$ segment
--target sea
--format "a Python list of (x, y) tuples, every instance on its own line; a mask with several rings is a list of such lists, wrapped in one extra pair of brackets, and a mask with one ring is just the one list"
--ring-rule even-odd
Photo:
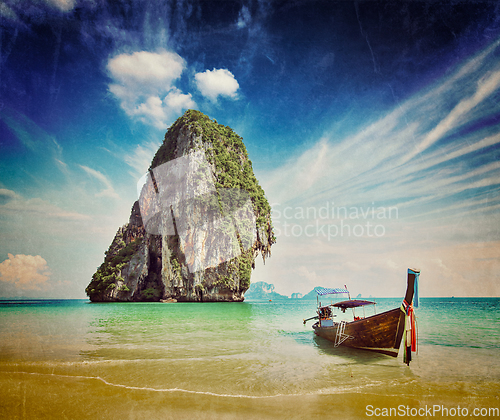
[[(418, 348), (409, 366), (403, 363), (402, 352), (395, 358), (371, 352), (338, 347), (314, 335), (311, 320), (304, 325), (303, 320), (315, 315), (316, 301), (299, 299), (250, 301), (234, 303), (90, 303), (85, 300), (0, 300), (0, 419), (339, 419), (382, 418), (500, 418), (500, 298), (422, 298), (417, 310)], [(401, 299), (377, 298), (376, 313), (401, 306)]]

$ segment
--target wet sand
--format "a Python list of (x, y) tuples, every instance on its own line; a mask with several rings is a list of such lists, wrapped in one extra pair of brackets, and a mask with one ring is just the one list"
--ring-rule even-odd
[[(467, 409), (471, 415), (474, 408), (500, 407), (499, 397), (500, 391), (499, 383), (489, 382), (474, 384), (464, 382), (448, 383), (421, 383), (413, 380), (406, 384), (385, 385), (360, 392), (344, 392), (336, 394), (323, 394), (275, 396), (228, 396), (170, 390), (143, 389), (108, 383), (96, 377), (54, 375), (50, 374), (0, 372), (0, 417), (7, 419), (42, 419), (57, 418), (80, 419), (281, 419), (315, 419), (337, 417), (351, 419), (374, 417), (385, 408), (397, 410), (398, 416), (406, 411), (411, 414), (420, 409), (420, 414), (441, 405), (449, 410), (454, 408)], [(433, 417), (441, 418), (440, 412), (433, 412)]]

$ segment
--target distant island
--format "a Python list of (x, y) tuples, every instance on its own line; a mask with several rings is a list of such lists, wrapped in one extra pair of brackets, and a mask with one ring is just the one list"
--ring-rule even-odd
[(269, 284), (265, 282), (259, 281), (261, 282), (256, 282), (251, 284), (249, 290), (245, 294), (245, 299), (252, 300), (278, 300), (289, 299), (288, 296), (282, 295), (274, 291), (276, 287), (272, 284)]
[[(303, 295), (300, 293), (292, 293), (290, 297), (275, 292), (275, 285), (260, 281), (251, 284), (249, 290), (245, 294), (245, 299), (252, 300), (285, 300), (287, 299), (316, 300), (317, 294), (315, 288), (305, 295)], [(358, 294), (357, 298), (361, 298), (361, 294)]]

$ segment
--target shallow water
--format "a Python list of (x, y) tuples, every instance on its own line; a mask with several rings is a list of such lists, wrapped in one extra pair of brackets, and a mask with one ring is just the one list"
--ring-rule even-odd
[[(432, 406), (450, 408), (460, 405), (468, 410), (500, 407), (500, 299), (423, 299), (417, 312), (419, 332), (419, 351), (409, 367), (402, 363), (402, 354), (397, 358), (352, 349), (338, 348), (313, 334), (310, 321), (305, 327), (301, 319), (314, 315), (316, 302), (298, 300), (233, 303), (125, 303), (91, 304), (86, 301), (13, 301), (0, 303), (0, 414), (3, 418), (146, 418), (330, 418), (334, 413), (349, 418), (366, 418), (370, 407), (415, 409)], [(399, 306), (401, 299), (378, 299), (377, 313)]]

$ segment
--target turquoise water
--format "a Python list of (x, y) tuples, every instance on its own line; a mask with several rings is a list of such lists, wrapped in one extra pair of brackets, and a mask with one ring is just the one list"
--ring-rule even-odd
[[(423, 298), (417, 311), (419, 351), (409, 368), (403, 364), (401, 354), (396, 358), (353, 349), (338, 348), (313, 334), (310, 321), (305, 327), (301, 320), (314, 315), (317, 302), (296, 300), (231, 303), (121, 303), (91, 304), (83, 300), (33, 301), (1, 301), (0, 306), (0, 375), (5, 375), (6, 393), (16, 399), (22, 383), (29, 387), (34, 380), (46, 381), (43, 389), (59, 380), (73, 381), (65, 387), (82, 386), (81, 381), (89, 381), (83, 392), (94, 393), (97, 386), (106, 386), (108, 390), (135, 392), (183, 393), (214, 397), (256, 399), (290, 396), (294, 398), (359, 394), (367, 398), (372, 396), (397, 395), (401, 385), (411, 385), (413, 398), (418, 400), (420, 392), (425, 400), (437, 404), (444, 399), (467, 397), (471, 403), (482, 404), (500, 394), (500, 298)], [(400, 306), (401, 299), (377, 299), (377, 313)], [(12, 408), (3, 400), (5, 411)]]

